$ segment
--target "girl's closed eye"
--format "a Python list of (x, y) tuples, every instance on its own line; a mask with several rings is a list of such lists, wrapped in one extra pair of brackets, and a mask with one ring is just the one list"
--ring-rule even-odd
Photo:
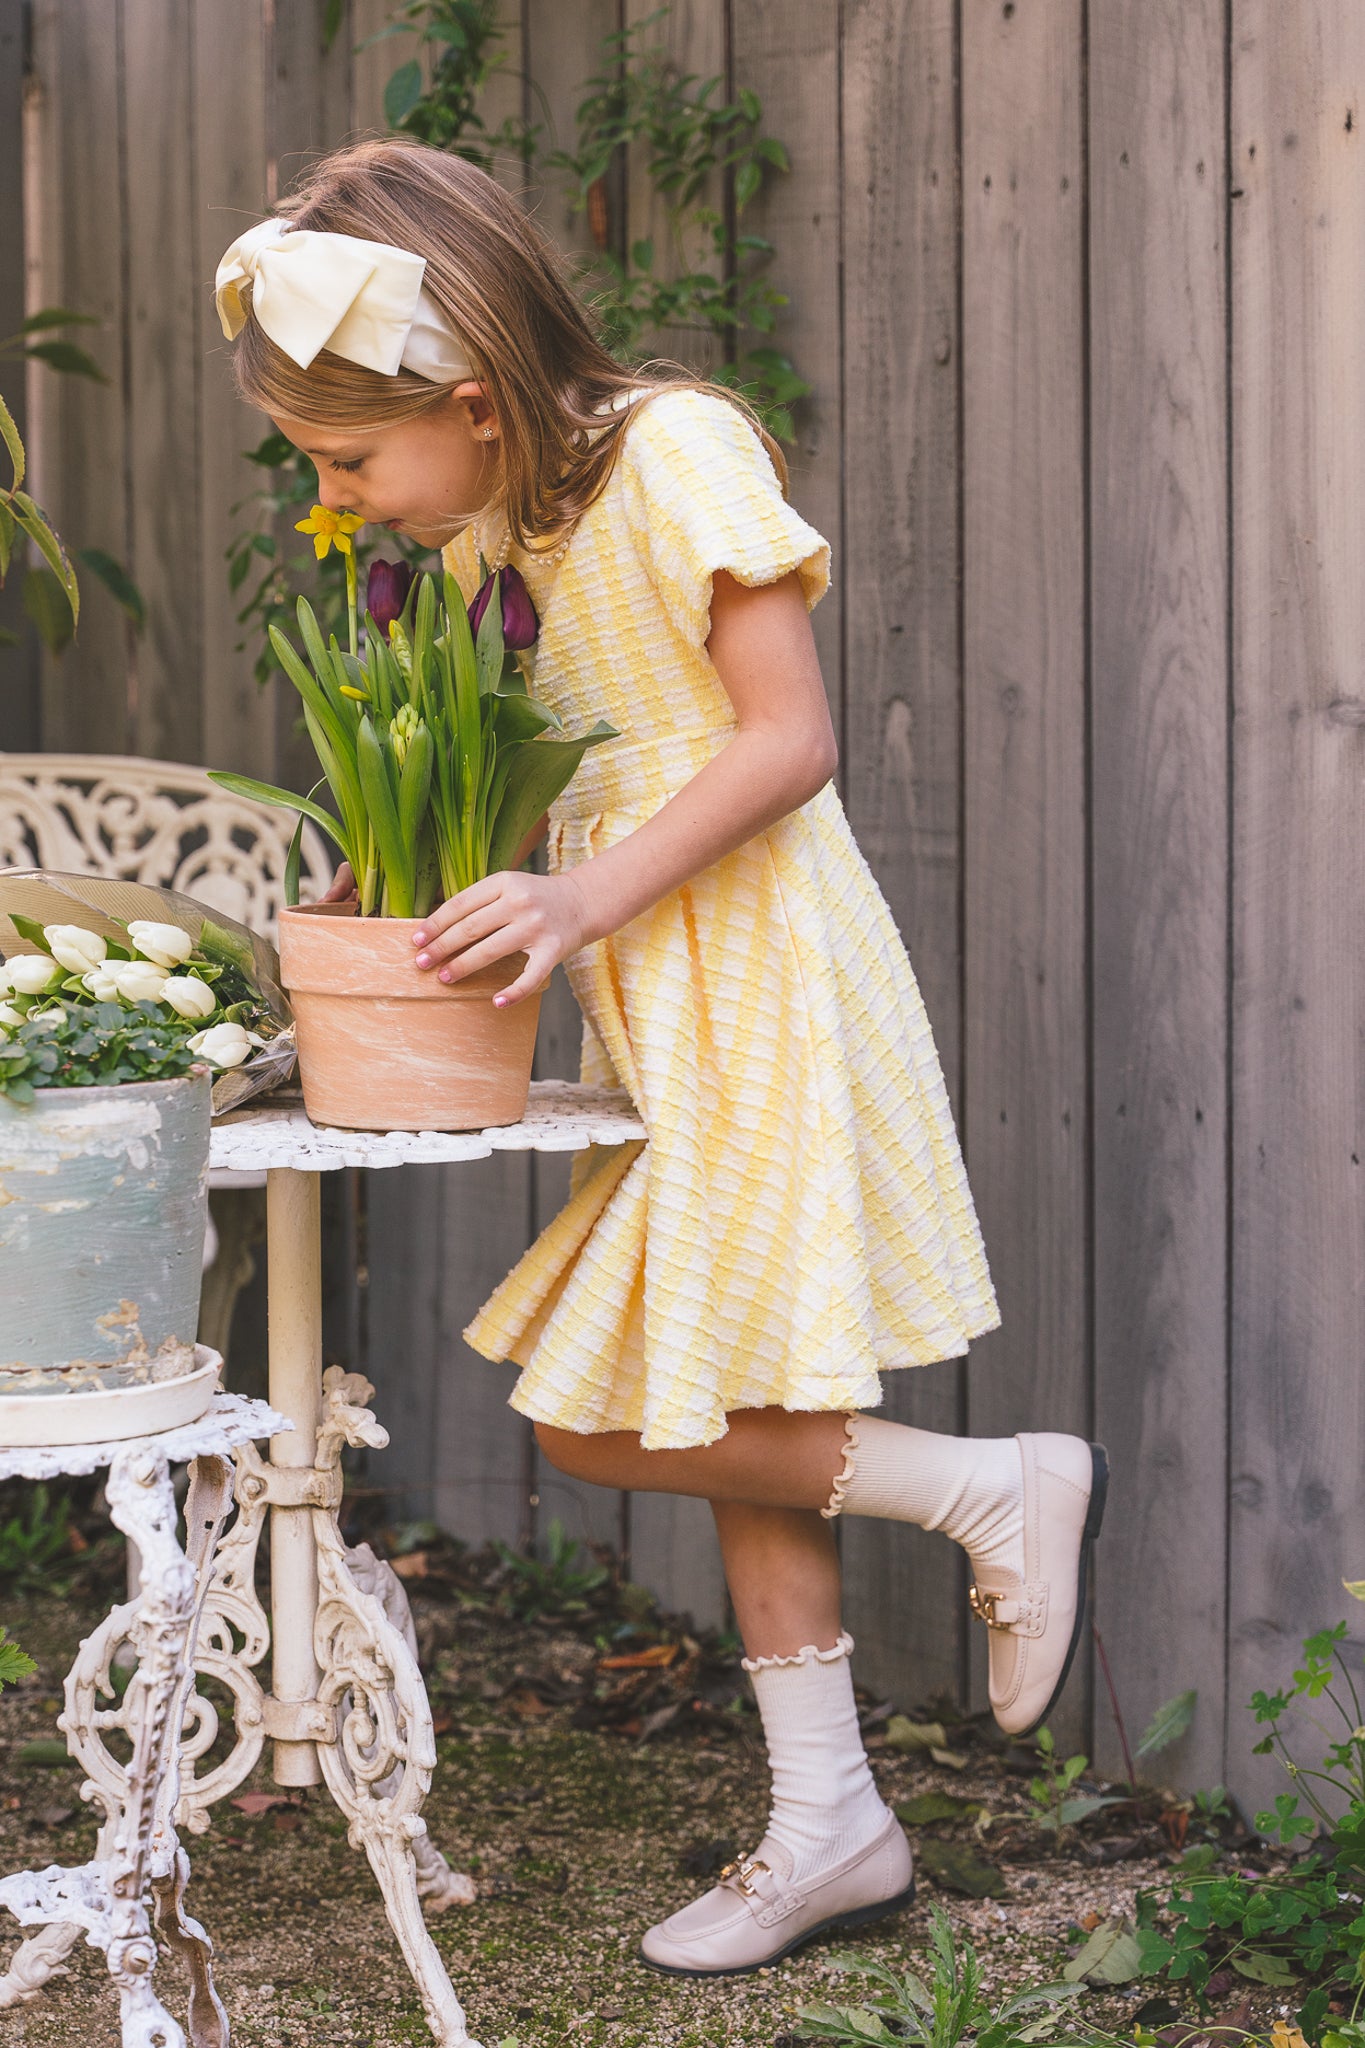
[(344, 460), (333, 458), (330, 465), (333, 470), (348, 473), (355, 473), (362, 467), (364, 458), (360, 457), (349, 460)]

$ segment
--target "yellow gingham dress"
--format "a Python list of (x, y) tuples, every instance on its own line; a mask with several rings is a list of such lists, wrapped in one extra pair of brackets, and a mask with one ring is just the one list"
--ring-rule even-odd
[[(812, 1411), (879, 1405), (881, 1370), (955, 1357), (1001, 1321), (929, 1022), (898, 930), (830, 782), (803, 805), (565, 964), (584, 1019), (581, 1079), (628, 1090), (650, 1137), (575, 1155), (569, 1199), (464, 1331), (478, 1353), (523, 1367), (509, 1399), (524, 1414), (574, 1432), (634, 1431), (648, 1448), (700, 1446), (725, 1434), (727, 1410), (771, 1406)], [(722, 568), (752, 586), (799, 569), (808, 608), (828, 588), (830, 547), (785, 501), (768, 455), (744, 418), (722, 398), (682, 389), (641, 402), (606, 490), (584, 516), (558, 566), (515, 551), (542, 619), (532, 687), (574, 733), (605, 716), (622, 736), (594, 748), (550, 814), (550, 872), (588, 860), (645, 822), (735, 731), (735, 713), (706, 651), (712, 574)], [(445, 554), (466, 595), (479, 579), (468, 529)]]

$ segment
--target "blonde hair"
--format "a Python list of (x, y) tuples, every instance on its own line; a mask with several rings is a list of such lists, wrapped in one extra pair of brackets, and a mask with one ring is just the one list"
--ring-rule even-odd
[[(602, 345), (557, 253), (514, 196), (469, 161), (407, 138), (347, 145), (311, 165), (276, 211), (298, 227), (346, 234), (402, 247), (426, 259), (424, 285), (451, 322), (501, 423), (501, 479), (498, 492), (514, 542), (524, 547), (554, 541), (600, 496), (613, 470), (630, 417), (647, 398), (613, 413), (609, 408), (622, 394), (683, 387), (711, 392), (737, 407), (761, 435), (785, 493), (788, 473), (781, 449), (748, 403), (737, 393), (664, 361), (627, 370)], [(413, 419), (441, 401), (446, 390), (405, 369), (390, 377), (322, 351), (305, 371), (284, 354), (249, 314), (233, 349), (234, 376), (245, 399), (266, 412), (334, 430), (370, 431)]]

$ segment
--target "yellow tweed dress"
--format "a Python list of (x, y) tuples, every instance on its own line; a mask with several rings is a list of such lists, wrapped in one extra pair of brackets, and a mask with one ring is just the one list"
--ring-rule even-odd
[[(569, 1199), (464, 1331), (478, 1353), (522, 1366), (510, 1400), (521, 1413), (574, 1432), (633, 1431), (647, 1448), (700, 1446), (725, 1434), (727, 1411), (765, 1406), (811, 1411), (877, 1406), (881, 1370), (955, 1357), (1001, 1321), (930, 1025), (897, 927), (830, 782), (803, 805), (565, 964), (585, 1021), (581, 1079), (628, 1090), (649, 1139), (576, 1154)], [(574, 733), (605, 716), (622, 736), (595, 748), (550, 814), (550, 871), (581, 864), (638, 828), (733, 735), (736, 715), (706, 651), (712, 574), (721, 569), (754, 586), (798, 569), (809, 608), (829, 585), (829, 546), (785, 501), (766, 450), (737, 409), (709, 394), (679, 389), (639, 403), (607, 490), (583, 517), (559, 565), (514, 552), (541, 615), (533, 688)], [(477, 586), (477, 562), (467, 530), (445, 557), (467, 595)]]

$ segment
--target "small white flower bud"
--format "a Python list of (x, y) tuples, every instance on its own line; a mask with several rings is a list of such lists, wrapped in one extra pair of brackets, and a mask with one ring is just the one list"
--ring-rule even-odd
[(61, 968), (45, 954), (21, 954), (11, 958), (8, 963), (8, 978), (11, 989), (16, 993), (34, 995), (44, 993), (60, 975)]
[(205, 1018), (212, 1015), (217, 1006), (217, 1000), (212, 990), (201, 980), (193, 976), (173, 976), (164, 980), (158, 1000), (170, 1006), (181, 1018)]
[(80, 926), (53, 924), (44, 927), (44, 935), (57, 962), (70, 973), (82, 974), (97, 967), (107, 956), (107, 943), (102, 936)]

